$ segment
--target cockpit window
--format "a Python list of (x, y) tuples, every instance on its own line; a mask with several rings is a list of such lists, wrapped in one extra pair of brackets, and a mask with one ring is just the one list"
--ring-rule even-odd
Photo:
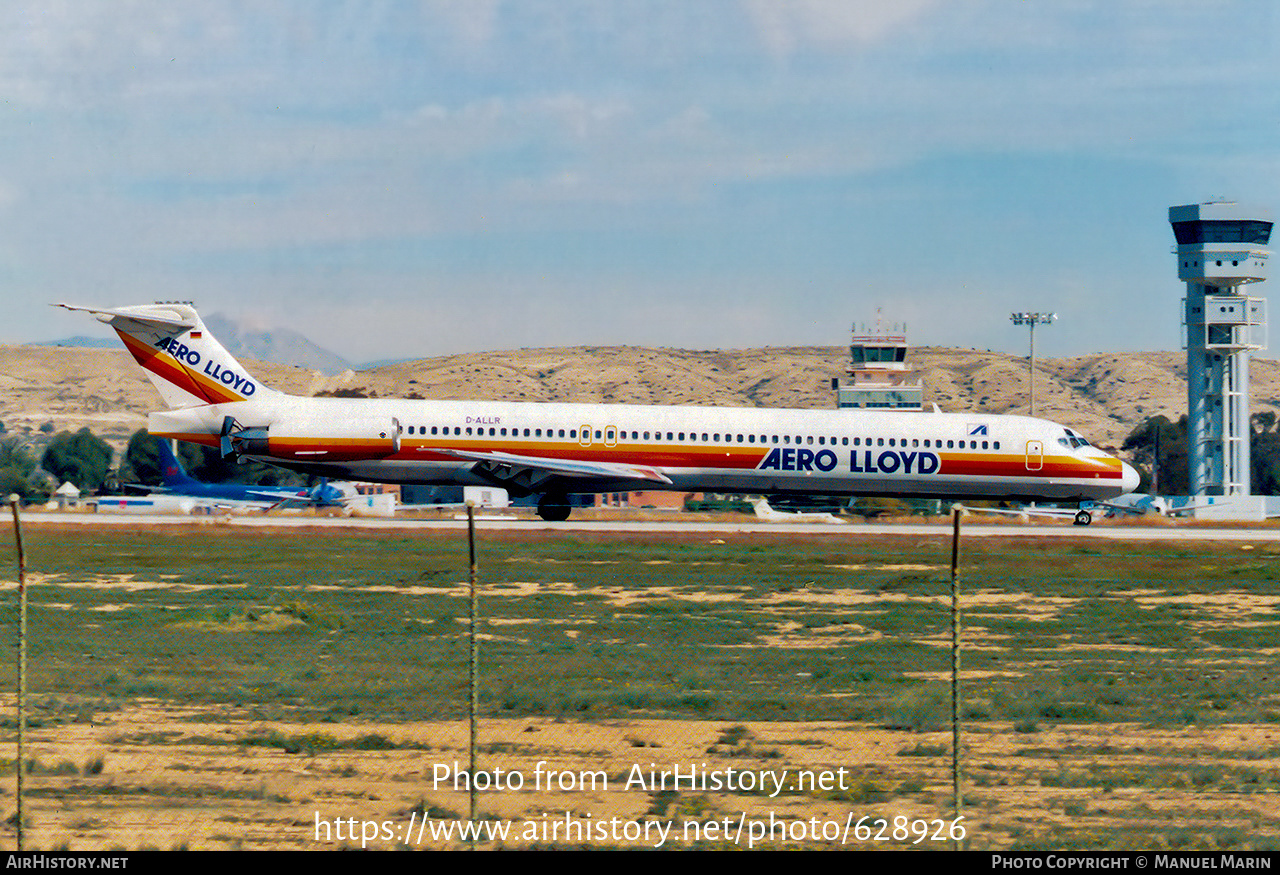
[(1057, 439), (1059, 444), (1073, 449), (1077, 448), (1090, 446), (1089, 442), (1081, 436), (1066, 428), (1066, 437)]

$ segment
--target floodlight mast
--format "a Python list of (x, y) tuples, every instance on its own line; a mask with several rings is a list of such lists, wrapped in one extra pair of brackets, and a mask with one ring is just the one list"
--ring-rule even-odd
[(1250, 351), (1266, 349), (1266, 301), (1242, 293), (1243, 285), (1265, 281), (1272, 221), (1267, 211), (1222, 201), (1170, 207), (1168, 217), (1175, 235), (1180, 279), (1186, 283), (1183, 320), (1186, 330), (1188, 393), (1188, 437), (1189, 492), (1196, 496), (1248, 496), (1251, 492), (1249, 393)]
[(1037, 324), (1050, 324), (1057, 319), (1056, 313), (1038, 313), (1016, 312), (1011, 314), (1010, 319), (1014, 325), (1028, 325), (1030, 336), (1030, 353), (1029, 357), (1030, 371), (1029, 415), (1035, 417), (1035, 383), (1034, 379), (1035, 369), (1035, 358), (1034, 331)]

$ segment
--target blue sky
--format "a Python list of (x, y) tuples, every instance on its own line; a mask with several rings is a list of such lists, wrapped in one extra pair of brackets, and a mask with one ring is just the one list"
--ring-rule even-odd
[(1056, 310), (1060, 322), (1036, 334), (1043, 355), (1180, 347), (1179, 299), (1167, 207), (1224, 196), (1274, 210), (1280, 203), (1280, 25), (1270, 0), (1039, 0), (612, 0), (419, 0), (415, 2), (72, 2), (11, 0), (0, 8), (0, 282), (10, 300), (0, 342), (22, 342), (89, 332), (96, 324), (46, 306), (52, 300), (111, 305), (180, 298), (263, 325), (287, 324), (353, 360), (564, 344), (635, 344), (702, 348), (845, 343), (852, 321), (906, 321), (913, 343), (1025, 351), (1026, 332), (1008, 323), (1011, 310)]

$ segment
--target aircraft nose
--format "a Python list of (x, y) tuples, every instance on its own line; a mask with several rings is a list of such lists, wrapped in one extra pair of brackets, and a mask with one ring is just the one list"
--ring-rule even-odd
[(1122, 462), (1122, 468), (1123, 472), (1122, 479), (1122, 486), (1124, 493), (1129, 493), (1134, 492), (1139, 486), (1140, 476), (1136, 469), (1130, 465)]

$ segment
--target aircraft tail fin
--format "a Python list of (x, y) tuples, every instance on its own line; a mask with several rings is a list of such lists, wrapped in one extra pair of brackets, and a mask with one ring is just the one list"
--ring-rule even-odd
[(145, 371), (167, 405), (173, 409), (258, 399), (277, 393), (261, 384), (248, 373), (205, 327), (194, 307), (188, 304), (169, 303), (106, 309), (70, 305), (64, 303), (56, 306), (92, 313), (102, 322), (114, 328), (129, 351)]
[(158, 459), (164, 485), (172, 489), (186, 487), (196, 482), (185, 470), (175, 451), (171, 439), (157, 439), (158, 451)]

